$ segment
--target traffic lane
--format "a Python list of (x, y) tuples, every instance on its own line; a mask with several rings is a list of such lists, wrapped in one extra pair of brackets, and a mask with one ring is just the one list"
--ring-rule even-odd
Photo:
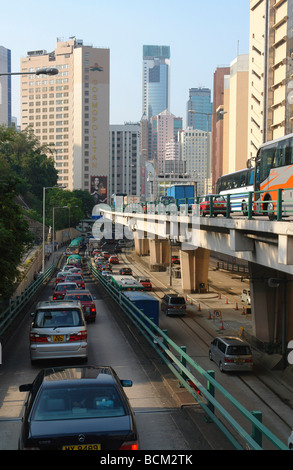
[[(184, 414), (170, 396), (160, 376), (146, 355), (139, 347), (139, 340), (133, 343), (133, 335), (128, 333), (129, 328), (122, 316), (120, 322), (123, 332), (117, 323), (120, 308), (109, 298), (92, 282), (88, 282), (87, 286), (97, 298), (97, 318), (95, 323), (88, 325), (89, 343), (89, 364), (110, 365), (115, 369), (121, 378), (129, 378), (133, 380), (133, 387), (126, 390), (132, 405), (136, 413), (136, 418), (140, 439), (140, 449), (172, 450), (177, 449), (183, 450), (207, 448), (200, 432), (193, 428), (193, 433), (186, 433), (187, 426), (182, 425)], [(53, 285), (52, 280), (43, 290), (39, 297), (19, 325), (10, 341), (6, 345), (3, 352), (3, 363), (0, 370), (0, 450), (12, 450), (17, 449), (23, 406), (26, 395), (19, 392), (19, 384), (32, 382), (40, 369), (44, 367), (64, 364), (60, 361), (45, 361), (36, 366), (31, 366), (30, 362), (28, 337), (31, 318), (30, 314), (39, 300), (47, 300), (52, 293)]]
[(140, 438), (140, 448), (146, 450), (165, 450), (212, 449), (200, 432), (189, 419), (185, 411), (178, 406), (178, 401), (172, 397), (160, 372), (153, 364), (159, 360), (153, 348), (149, 346), (137, 329), (106, 292), (95, 282), (88, 287), (99, 300), (95, 300), (97, 313), (95, 324), (89, 324), (89, 363), (110, 364), (117, 371), (119, 378), (130, 378), (133, 382), (133, 387), (124, 389), (134, 410)]

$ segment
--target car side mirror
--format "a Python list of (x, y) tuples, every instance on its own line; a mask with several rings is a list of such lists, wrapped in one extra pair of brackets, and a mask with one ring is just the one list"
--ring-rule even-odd
[(31, 391), (32, 387), (32, 384), (24, 384), (19, 386), (19, 390), (20, 392), (24, 392)]
[(120, 381), (121, 385), (124, 387), (132, 387), (132, 383), (133, 384), (131, 380), (127, 380), (123, 379), (121, 380)]

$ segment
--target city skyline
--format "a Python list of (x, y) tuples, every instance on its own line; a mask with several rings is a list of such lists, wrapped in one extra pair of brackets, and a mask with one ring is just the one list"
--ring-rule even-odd
[[(122, 124), (126, 122), (138, 122), (141, 118), (142, 82), (142, 55), (143, 45), (158, 44), (170, 46), (171, 55), (170, 88), (170, 111), (177, 116), (182, 116), (185, 123), (185, 110), (189, 89), (195, 87), (213, 88), (213, 75), (217, 67), (230, 64), (238, 54), (248, 53), (250, 0), (209, 0), (205, 2), (194, 0), (183, 0), (178, 9), (178, 4), (174, 0), (155, 2), (151, 0), (146, 5), (128, 0), (122, 3), (117, 0), (111, 0), (105, 5), (97, 5), (95, 1), (91, 0), (83, 4), (74, 0), (65, 0), (62, 4), (52, 1), (49, 9), (32, 0), (25, 3), (19, 1), (3, 6), (0, 44), (11, 51), (12, 72), (18, 72), (20, 68), (20, 60), (31, 50), (45, 49), (49, 53), (54, 49), (57, 38), (69, 38), (73, 36), (94, 47), (110, 49), (110, 124)], [(16, 116), (20, 125), (19, 77), (12, 77), (12, 115)]]

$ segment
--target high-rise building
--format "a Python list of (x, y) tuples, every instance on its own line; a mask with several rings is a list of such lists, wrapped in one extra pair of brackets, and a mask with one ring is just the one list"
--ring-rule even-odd
[(293, 72), (292, 52), (293, 48), (293, 0), (250, 0), (249, 73), (249, 102), (248, 157), (254, 159), (259, 146), (266, 141), (280, 137), (293, 132), (292, 104)]
[(189, 99), (187, 103), (186, 110), (186, 127), (190, 127), (194, 129), (202, 130), (207, 132), (211, 132), (211, 117), (212, 111), (211, 94), (211, 90), (207, 88), (190, 88), (189, 91)]
[(123, 125), (111, 125), (110, 128), (110, 166), (110, 182), (109, 186), (111, 195), (114, 194), (141, 195), (141, 181), (143, 185), (141, 172), (144, 167), (140, 165), (141, 132), (139, 123), (126, 123)]
[(186, 171), (197, 184), (197, 195), (207, 194), (210, 187), (210, 136), (211, 134), (199, 129), (194, 129), (189, 127), (180, 133), (181, 159), (186, 162)]
[[(164, 167), (164, 162), (166, 158), (167, 146), (171, 142), (177, 142), (179, 133), (182, 129), (182, 118), (177, 117), (167, 110), (166, 110), (155, 116), (151, 117), (152, 131), (152, 140), (154, 161), (156, 170), (158, 174), (162, 172)], [(173, 144), (173, 150), (175, 147)], [(170, 150), (170, 144), (169, 147)]]
[[(109, 154), (109, 49), (102, 49), (83, 45), (83, 41), (73, 37), (68, 40), (57, 39), (56, 49), (49, 54), (44, 50), (29, 51), (26, 57), (21, 59), (21, 72), (28, 72), (21, 79), (21, 128), (32, 127), (41, 144), (46, 144), (52, 147), (54, 155), (55, 165), (58, 171), (58, 182), (71, 190), (76, 189), (82, 189), (87, 190), (94, 195), (97, 203), (108, 200)], [(58, 75), (51, 76), (45, 75), (36, 75), (29, 73), (45, 67), (53, 67), (59, 70)]]
[[(0, 124), (4, 124), (10, 127), (12, 118), (11, 113), (11, 76), (10, 75), (6, 76), (0, 76)], [(11, 51), (3, 46), (0, 46), (0, 73), (11, 73)]]
[(143, 117), (149, 120), (152, 116), (156, 116), (163, 111), (170, 108), (170, 101), (169, 97), (170, 93), (170, 46), (144, 45), (143, 48), (143, 91), (142, 114)]

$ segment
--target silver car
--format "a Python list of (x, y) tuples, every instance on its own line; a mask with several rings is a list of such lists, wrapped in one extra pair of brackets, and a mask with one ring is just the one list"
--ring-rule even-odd
[(217, 337), (211, 342), (209, 350), (209, 359), (217, 363), (219, 367), (221, 372), (226, 371), (251, 371), (253, 367), (253, 362), (251, 349), (248, 343), (247, 343), (238, 337), (227, 337)]
[(47, 359), (74, 358), (80, 358), (86, 361), (88, 354), (87, 329), (82, 307), (80, 302), (75, 300), (68, 301), (47, 301), (39, 302), (33, 315), (30, 331), (30, 354), (31, 362)]

